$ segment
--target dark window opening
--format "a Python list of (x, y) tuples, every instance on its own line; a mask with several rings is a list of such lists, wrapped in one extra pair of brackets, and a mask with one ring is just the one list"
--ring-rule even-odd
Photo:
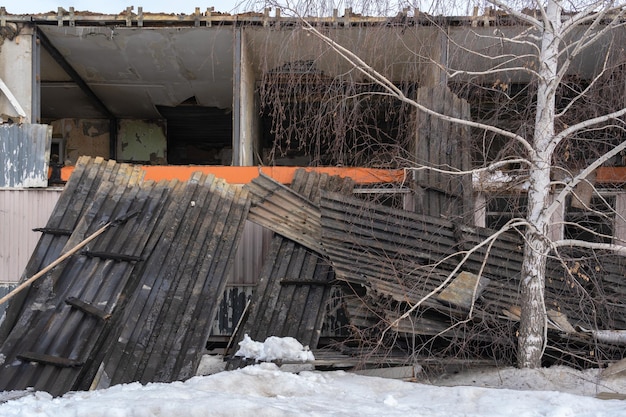
[(496, 230), (498, 230), (508, 222), (514, 218), (523, 218), (526, 216), (527, 208), (527, 196), (524, 194), (513, 194), (511, 195), (505, 195), (489, 197), (487, 202), (486, 223), (486, 227)]
[[(413, 108), (393, 98), (386, 97), (379, 86), (338, 77), (333, 78), (316, 69), (312, 60), (286, 64), (266, 73), (258, 88), (261, 101), (262, 138), (261, 142), (264, 149), (264, 163), (271, 165), (282, 164), (320, 166), (364, 166), (382, 168), (396, 168), (412, 158), (410, 140), (414, 134)], [(414, 97), (417, 85), (413, 82), (399, 86), (407, 96)]]
[(175, 107), (158, 106), (159, 111), (167, 121), (167, 159), (169, 164), (176, 165), (230, 165), (232, 161), (232, 116), (230, 111), (213, 107), (205, 107), (194, 105), (185, 104)]

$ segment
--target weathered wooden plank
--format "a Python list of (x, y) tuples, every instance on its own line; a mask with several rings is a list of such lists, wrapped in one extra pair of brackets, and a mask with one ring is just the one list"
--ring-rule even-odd
[[(444, 168), (442, 162), (445, 152), (445, 147), (447, 144), (447, 122), (437, 117), (432, 117), (431, 120), (432, 125), (429, 140), (430, 144), (429, 165), (438, 169)], [(446, 109), (447, 105), (446, 101), (445, 92), (447, 88), (438, 86), (433, 89), (432, 101), (429, 103), (429, 107), (439, 114), (446, 114)], [(431, 171), (429, 184), (439, 189), (446, 190), (446, 186), (444, 182), (442, 173), (435, 171)], [(431, 215), (436, 216), (438, 212), (431, 209)]]
[(142, 259), (141, 257), (119, 253), (108, 252), (96, 251), (90, 251), (86, 250), (81, 252), (81, 254), (90, 257), (95, 257), (103, 259), (108, 259), (120, 262), (130, 262), (132, 263), (141, 261)]
[[(417, 112), (416, 147), (415, 145), (416, 152), (415, 159), (418, 166), (428, 166), (430, 151), (429, 149), (431, 133), (430, 128), (430, 120), (431, 116), (424, 112), (418, 110)], [(432, 93), (431, 89), (422, 88), (417, 90), (417, 101), (420, 103), (425, 103), (427, 107), (431, 103)], [(415, 180), (418, 186), (429, 183), (430, 173), (426, 170), (419, 170), (415, 172)]]
[(27, 361), (36, 362), (47, 365), (51, 365), (57, 367), (80, 367), (84, 363), (72, 359), (59, 357), (51, 355), (42, 354), (33, 352), (25, 352), (18, 355), (18, 359)]
[(75, 297), (70, 297), (66, 299), (66, 303), (78, 309), (83, 312), (92, 316), (96, 317), (101, 320), (107, 320), (110, 318), (111, 314), (104, 311), (90, 303), (85, 302)]
[(64, 236), (70, 236), (73, 230), (54, 228), (43, 227), (41, 228), (37, 228), (31, 229), (36, 232), (41, 232), (45, 234), (59, 235)]
[[(466, 170), (470, 168), (459, 150), (464, 149), (469, 138), (469, 130), (444, 120), (438, 117), (428, 115), (422, 112), (417, 112), (416, 117), (415, 159), (418, 166), (427, 166), (442, 169), (453, 169)], [(416, 212), (426, 214), (437, 217), (441, 215), (466, 221), (471, 220), (468, 215), (471, 205), (469, 190), (463, 188), (472, 186), (467, 178), (457, 177), (426, 169), (415, 172), (414, 176), (417, 187), (416, 198), (417, 196)], [(469, 108), (466, 102), (458, 98), (445, 86), (439, 86), (432, 88), (420, 88), (417, 92), (417, 101), (432, 110), (441, 114), (462, 118), (469, 118)], [(456, 194), (465, 198), (455, 198)]]

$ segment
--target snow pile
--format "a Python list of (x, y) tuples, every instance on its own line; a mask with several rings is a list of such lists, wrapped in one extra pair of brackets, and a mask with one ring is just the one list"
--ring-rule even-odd
[[(443, 387), (364, 376), (338, 371), (329, 372), (307, 371), (297, 374), (281, 371), (277, 364), (264, 363), (232, 371), (220, 372), (210, 376), (195, 377), (185, 382), (117, 385), (103, 390), (70, 393), (58, 399), (44, 393), (26, 392), (23, 398), (11, 399), (1, 396), (0, 417), (143, 417), (264, 416), (374, 416), (397, 417), (418, 416), (441, 417), (535, 417), (540, 416), (563, 417), (605, 417), (626, 415), (626, 401), (600, 399), (550, 391), (524, 391), (463, 386)], [(535, 374), (530, 373), (528, 382), (531, 386)], [(561, 376), (574, 377), (575, 372)]]
[[(87, 392), (71, 392), (59, 398), (33, 390), (0, 392), (0, 417), (155, 417), (284, 416), (335, 416), (344, 415), (400, 417), (415, 416), (444, 417), (601, 417), (626, 416), (626, 401), (613, 398), (626, 398), (626, 379), (617, 375), (605, 379), (599, 370), (579, 371), (563, 367), (534, 370), (522, 370), (513, 368), (476, 370), (470, 373), (448, 375), (432, 381), (433, 385), (358, 375), (341, 371), (328, 372), (306, 371), (298, 373), (284, 372), (275, 364), (267, 362), (237, 370), (219, 372), (224, 367), (220, 356), (210, 356), (201, 368), (208, 372), (218, 372), (209, 376), (198, 376), (183, 382), (139, 384), (121, 384), (105, 389)], [(264, 343), (254, 342), (246, 335), (237, 354), (260, 360), (312, 360), (314, 355), (294, 339), (270, 337)], [(603, 400), (593, 396), (612, 399)]]
[(257, 341), (253, 341), (246, 333), (243, 340), (239, 344), (240, 348), (234, 355), (250, 359), (254, 359), (257, 361), (272, 361), (276, 360), (305, 362), (314, 360), (314, 355), (310, 350), (295, 339), (291, 337), (284, 337), (282, 338), (274, 336), (269, 337), (262, 343)]

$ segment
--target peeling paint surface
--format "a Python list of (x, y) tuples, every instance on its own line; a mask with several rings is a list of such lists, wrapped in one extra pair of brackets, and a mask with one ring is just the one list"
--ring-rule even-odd
[(48, 167), (52, 130), (48, 125), (30, 124), (1, 124), (0, 129), (0, 188), (14, 188), (47, 187)]
[(153, 164), (166, 164), (166, 156), (167, 142), (165, 130), (165, 122), (159, 120), (155, 121), (141, 120), (121, 120), (119, 124), (118, 141), (119, 139), (118, 157), (120, 160)]
[(52, 123), (54, 136), (59, 136), (63, 138), (65, 161), (66, 166), (75, 164), (79, 157), (84, 155), (93, 157), (100, 156), (105, 158), (109, 158), (109, 121), (104, 119), (60, 119)]

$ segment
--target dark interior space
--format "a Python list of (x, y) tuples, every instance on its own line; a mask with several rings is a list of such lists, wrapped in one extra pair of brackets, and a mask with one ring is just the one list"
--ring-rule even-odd
[(174, 165), (231, 165), (232, 118), (231, 111), (213, 107), (206, 107), (189, 104), (184, 104), (177, 107), (157, 106), (159, 111), (167, 121), (167, 154), (168, 163)]

